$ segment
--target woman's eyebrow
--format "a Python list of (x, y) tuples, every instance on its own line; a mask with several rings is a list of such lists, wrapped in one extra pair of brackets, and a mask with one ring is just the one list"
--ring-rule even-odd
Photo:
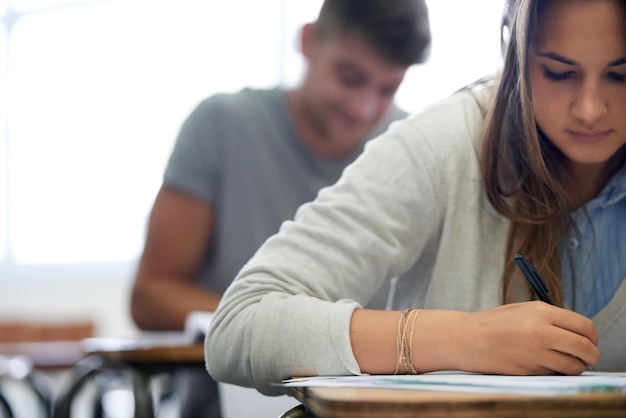
[[(574, 61), (564, 57), (557, 53), (553, 52), (549, 52), (545, 53), (536, 53), (537, 56), (544, 57), (550, 59), (569, 65), (574, 65), (578, 64)], [(626, 64), (626, 57), (623, 57), (608, 63), (608, 67), (618, 66)]]
[(623, 57), (619, 59), (612, 62), (610, 62), (608, 66), (610, 67), (614, 66), (618, 66), (626, 64), (626, 57)]
[(569, 65), (577, 65), (577, 63), (576, 62), (564, 57), (559, 54), (554, 52), (540, 53), (536, 53), (537, 56), (544, 57), (550, 59)]

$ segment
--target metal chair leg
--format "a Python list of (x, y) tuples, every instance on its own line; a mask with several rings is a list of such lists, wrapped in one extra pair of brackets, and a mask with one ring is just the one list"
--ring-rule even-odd
[(299, 405), (295, 407), (284, 413), (280, 418), (315, 418), (314, 416), (307, 411), (304, 405)]
[[(4, 357), (0, 356), (0, 369), (2, 378), (19, 385), (30, 391), (36, 398), (43, 409), (45, 418), (51, 417), (51, 393), (47, 382), (42, 374), (33, 368), (31, 359), (26, 356), (20, 355), (21, 356)], [(8, 400), (0, 394), (0, 411), (3, 411), (0, 417), (12, 417), (15, 415)]]
[(53, 418), (71, 418), (71, 408), (75, 397), (87, 382), (91, 379), (100, 371), (103, 364), (102, 360), (97, 357), (87, 357), (76, 364), (72, 370), (72, 380), (66, 393), (61, 394), (54, 405)]
[[(1, 392), (0, 395), (0, 410), (4, 411), (6, 414), (7, 418), (13, 418), (14, 416), (13, 412), (8, 402), (2, 394)], [(5, 415), (0, 415), (0, 416), (4, 416)]]
[(148, 375), (137, 370), (131, 371), (133, 390), (135, 402), (135, 413), (134, 418), (155, 418), (153, 400), (150, 388), (150, 380)]
[(44, 376), (40, 374), (37, 370), (32, 370), (23, 380), (33, 391), (39, 400), (45, 411), (45, 417), (52, 417), (52, 396), (48, 382), (45, 380)]

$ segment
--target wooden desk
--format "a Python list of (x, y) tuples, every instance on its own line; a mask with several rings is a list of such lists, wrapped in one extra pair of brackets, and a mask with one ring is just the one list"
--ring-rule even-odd
[(79, 341), (47, 341), (43, 342), (28, 342), (0, 343), (0, 355), (9, 356), (27, 356), (32, 362), (32, 366), (37, 369), (44, 370), (51, 370), (69, 368), (73, 367), (84, 355), (81, 345)]
[(175, 342), (155, 339), (128, 339), (90, 338), (81, 341), (84, 358), (76, 364), (72, 371), (73, 375), (69, 387), (59, 398), (55, 406), (54, 418), (69, 418), (73, 401), (75, 397), (88, 381), (100, 374), (110, 372), (124, 372), (129, 374), (131, 378), (135, 400), (135, 418), (151, 418), (155, 416), (152, 395), (150, 389), (150, 377), (156, 374), (171, 373), (179, 369), (188, 367), (195, 368), (205, 368), (204, 353), (204, 347), (202, 343)]
[(587, 393), (574, 395), (544, 396), (496, 395), (410, 390), (359, 388), (321, 388), (292, 388), (291, 394), (295, 397), (312, 413), (318, 418), (417, 418), (421, 417), (472, 418), (499, 417), (514, 418), (521, 417), (548, 418), (617, 417), (622, 418), (626, 417), (626, 392)]
[(87, 355), (95, 355), (110, 363), (128, 364), (138, 367), (152, 368), (160, 366), (169, 367), (189, 367), (204, 366), (204, 347), (202, 343), (169, 342), (165, 341), (161, 342), (157, 340), (96, 338), (90, 338), (82, 341), (83, 352)]

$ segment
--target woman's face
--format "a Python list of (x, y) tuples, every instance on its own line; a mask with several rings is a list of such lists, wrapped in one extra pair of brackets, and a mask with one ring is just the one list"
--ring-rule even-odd
[(581, 168), (594, 166), (602, 168), (607, 162), (626, 142), (626, 27), (623, 0), (554, 0), (548, 2), (539, 18), (539, 28), (529, 52), (529, 71), (535, 119), (538, 125), (546, 135), (565, 155), (572, 162), (572, 166)]

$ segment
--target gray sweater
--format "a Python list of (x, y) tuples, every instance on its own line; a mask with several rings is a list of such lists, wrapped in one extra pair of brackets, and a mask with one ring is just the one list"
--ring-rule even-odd
[[(353, 310), (363, 305), (386, 279), (395, 282), (388, 308), (418, 307), (478, 311), (501, 305), (500, 290), (509, 222), (495, 211), (486, 198), (480, 172), (480, 136), (489, 90), (475, 92), (461, 92), (402, 122), (395, 123), (388, 132), (368, 144), (364, 153), (346, 169), (337, 184), (321, 191), (316, 200), (300, 207), (294, 221), (285, 222), (278, 234), (270, 238), (244, 267), (227, 291), (216, 313), (206, 341), (206, 355), (208, 371), (218, 380), (255, 388), (268, 395), (281, 393), (273, 384), (291, 376), (360, 374), (360, 370), (351, 350), (349, 327)], [(610, 304), (593, 318), (598, 328), (602, 359), (597, 368), (626, 370), (626, 286), (623, 282)], [(531, 296), (522, 290), (515, 299), (528, 300)]]

